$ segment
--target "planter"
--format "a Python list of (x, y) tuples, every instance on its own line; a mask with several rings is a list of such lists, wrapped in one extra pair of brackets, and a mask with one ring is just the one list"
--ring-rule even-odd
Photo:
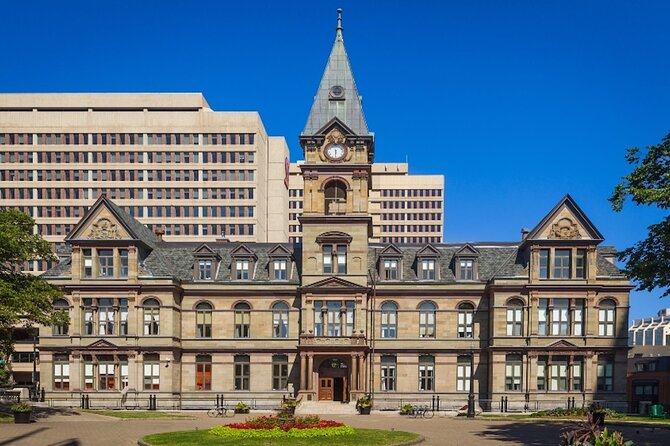
[(371, 411), (371, 407), (362, 407), (360, 408), (359, 409), (359, 414), (364, 415), (369, 415)]
[(14, 423), (17, 424), (29, 424), (31, 421), (31, 412), (13, 412), (14, 418)]
[(605, 413), (597, 413), (597, 412), (592, 414), (592, 418), (594, 423), (595, 424), (602, 428), (603, 426), (604, 428), (605, 420)]
[(235, 414), (249, 414), (250, 410), (248, 409), (236, 409), (234, 410)]

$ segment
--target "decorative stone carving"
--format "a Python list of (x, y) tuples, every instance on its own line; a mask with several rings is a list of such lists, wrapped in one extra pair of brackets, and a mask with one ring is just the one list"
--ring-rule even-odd
[(552, 225), (551, 233), (550, 234), (550, 238), (561, 239), (576, 239), (581, 237), (578, 226), (571, 219), (567, 218), (562, 218)]
[(97, 222), (93, 224), (90, 231), (89, 238), (94, 239), (120, 239), (121, 237), (117, 225), (106, 218), (100, 218)]

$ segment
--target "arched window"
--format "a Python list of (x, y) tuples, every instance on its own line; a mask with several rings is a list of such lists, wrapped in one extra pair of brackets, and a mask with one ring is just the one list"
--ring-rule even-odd
[(397, 305), (392, 302), (384, 302), (381, 307), (381, 338), (397, 338)]
[(287, 303), (283, 302), (276, 302), (272, 307), (273, 329), (273, 337), (278, 338), (284, 338), (288, 337), (288, 327), (289, 307)]
[(507, 336), (523, 336), (523, 302), (517, 299), (514, 299), (509, 301), (507, 305), (506, 318), (506, 322), (507, 328), (506, 332)]
[(336, 180), (328, 183), (325, 188), (325, 214), (343, 214), (346, 210), (346, 193), (347, 187), (342, 181)]
[(235, 338), (250, 338), (250, 305), (246, 303), (239, 303), (235, 305)]
[(599, 336), (614, 336), (614, 330), (616, 311), (616, 303), (610, 299), (606, 299), (601, 302), (599, 308)]
[(209, 303), (201, 302), (196, 305), (196, 337), (201, 338), (208, 338), (212, 337), (212, 307)]
[(160, 331), (160, 303), (155, 299), (151, 298), (144, 301), (143, 305), (144, 309), (144, 335), (159, 335)]
[[(55, 311), (59, 312), (59, 314), (67, 318), (69, 317), (69, 303), (63, 299), (59, 299), (53, 302), (53, 306)], [(68, 335), (69, 331), (69, 322), (62, 323), (53, 325), (53, 335), (62, 336)]]
[(436, 309), (434, 304), (430, 302), (424, 302), (420, 305), (419, 310), (420, 314), (419, 327), (420, 331), (419, 336), (423, 338), (427, 337), (431, 338), (435, 338), (435, 319)]
[(470, 303), (461, 303), (458, 307), (458, 338), (473, 338), (473, 320), (474, 306)]

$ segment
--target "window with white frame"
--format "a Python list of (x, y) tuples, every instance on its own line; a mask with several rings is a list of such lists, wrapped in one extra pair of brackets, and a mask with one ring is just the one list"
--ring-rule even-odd
[(235, 261), (235, 265), (236, 279), (239, 280), (248, 280), (250, 277), (250, 261), (247, 259), (239, 259)]
[(392, 355), (382, 355), (381, 360), (381, 391), (396, 391), (396, 357)]
[(384, 302), (381, 307), (381, 338), (397, 338), (397, 305), (393, 302)]
[(514, 299), (508, 302), (506, 310), (506, 332), (507, 336), (523, 336), (523, 302), (517, 299)]
[(505, 391), (518, 391), (522, 390), (522, 356), (514, 354), (506, 354), (505, 377)]
[(552, 361), (549, 367), (550, 379), (550, 385), (549, 390), (554, 391), (564, 391), (568, 390), (568, 365), (567, 358), (555, 357)]
[(383, 276), (384, 280), (397, 280), (399, 277), (398, 263), (399, 265), (398, 259), (394, 258), (384, 258), (383, 261)]
[(66, 391), (70, 389), (70, 373), (69, 356), (66, 354), (55, 354), (53, 357), (53, 390), (58, 391)]
[(554, 336), (565, 336), (569, 335), (569, 307), (570, 299), (553, 299), (553, 307), (551, 315), (552, 321), (552, 327), (551, 334)]
[(284, 259), (275, 259), (272, 261), (273, 269), (273, 276), (274, 280), (287, 280), (287, 261), (284, 257)]
[(143, 356), (144, 376), (144, 390), (160, 390), (160, 365), (159, 356), (156, 354), (146, 354)]
[(288, 337), (289, 307), (287, 303), (283, 302), (276, 302), (272, 307), (273, 329), (273, 337), (278, 338), (284, 338)]
[(457, 365), (456, 376), (457, 380), (456, 385), (456, 391), (470, 391), (470, 378), (472, 371), (471, 357), (464, 355), (459, 355), (457, 361)]
[(419, 337), (424, 338), (434, 338), (436, 335), (435, 329), (436, 309), (435, 305), (431, 302), (423, 302), (419, 307)]
[(470, 303), (461, 303), (458, 307), (458, 338), (473, 338), (473, 322), (474, 306)]
[(423, 280), (436, 280), (436, 263), (435, 259), (431, 258), (423, 258), (419, 260), (420, 266), (420, 272), (419, 277)]
[(114, 303), (113, 299), (103, 298), (98, 300), (98, 333), (100, 336), (107, 335), (115, 335), (114, 328), (115, 318)]
[(160, 303), (155, 299), (148, 299), (144, 301), (144, 306), (143, 310), (144, 316), (144, 335), (160, 335)]
[(599, 336), (614, 336), (615, 316), (616, 309), (616, 305), (614, 301), (610, 299), (606, 299), (601, 302), (599, 308), (599, 320), (598, 324), (599, 328), (598, 332)]
[(434, 391), (434, 375), (435, 361), (433, 356), (429, 355), (423, 355), (419, 357), (419, 391)]

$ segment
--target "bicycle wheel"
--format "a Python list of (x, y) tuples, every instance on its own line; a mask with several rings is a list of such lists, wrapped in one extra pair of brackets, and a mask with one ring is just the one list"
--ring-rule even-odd
[(219, 410), (215, 408), (213, 409), (208, 410), (207, 414), (209, 417), (213, 417), (213, 418), (218, 416), (219, 412)]
[(235, 410), (233, 409), (229, 409), (223, 408), (223, 416), (226, 417), (234, 417), (235, 413)]
[(423, 414), (423, 417), (427, 419), (433, 418), (434, 415), (434, 411), (431, 409), (426, 409)]

